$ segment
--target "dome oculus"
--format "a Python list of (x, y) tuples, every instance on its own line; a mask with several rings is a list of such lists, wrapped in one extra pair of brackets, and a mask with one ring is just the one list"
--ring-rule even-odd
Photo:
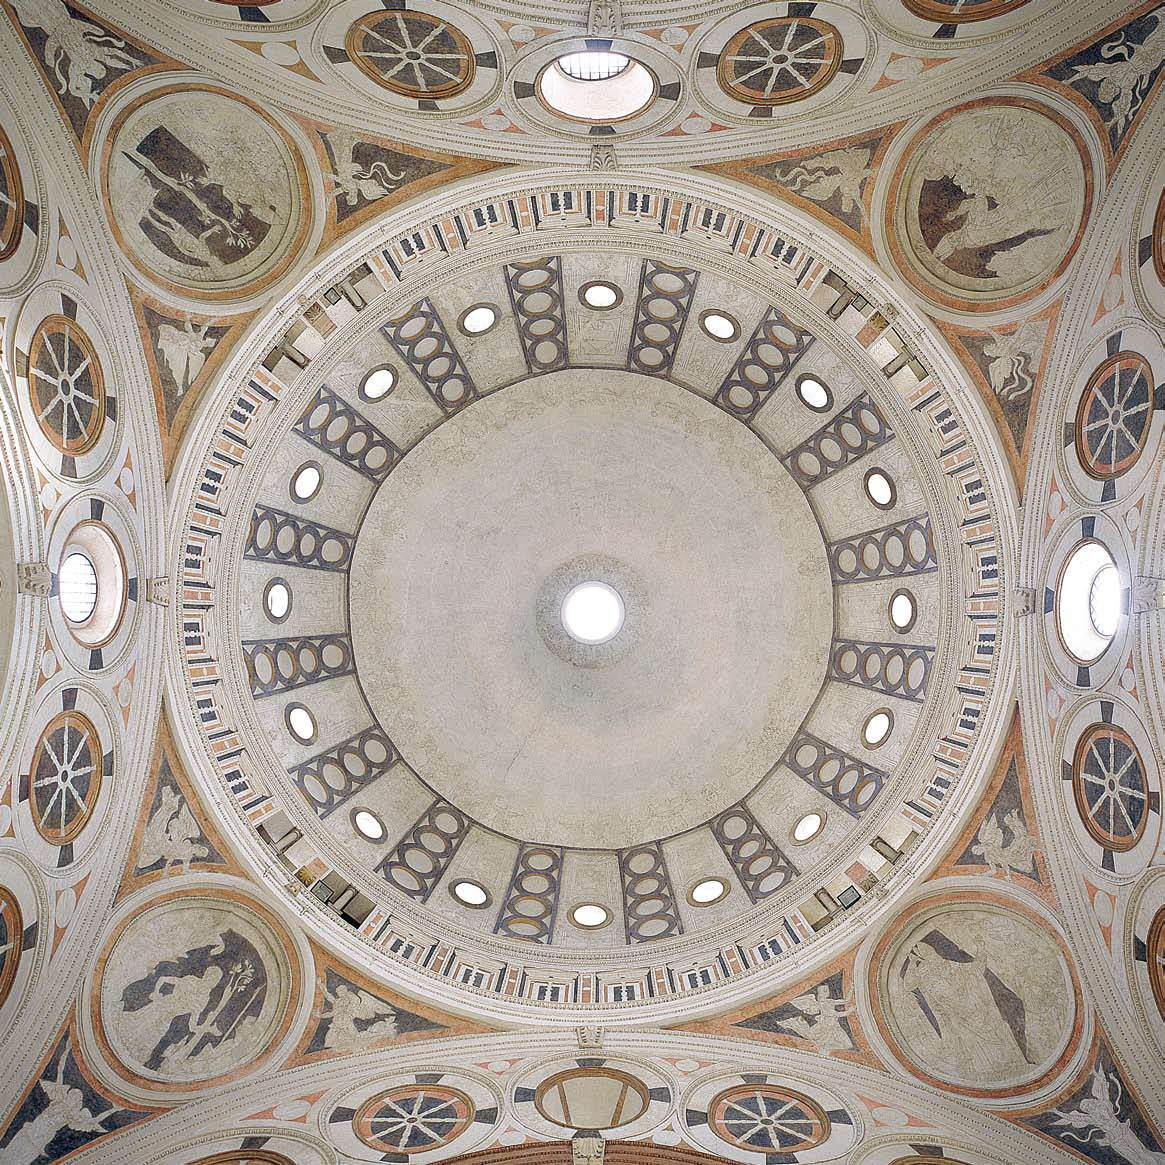
[(606, 52), (567, 53), (543, 70), (537, 81), (536, 89), (539, 99), (546, 108), (576, 121), (605, 124), (627, 120), (644, 110), (655, 98), (658, 88), (656, 78), (644, 65), (621, 54)]
[(1091, 539), (1082, 542), (1069, 554), (1061, 571), (1056, 597), (1057, 627), (1064, 646), (1076, 661), (1089, 665), (1099, 658), (1109, 646), (1119, 625), (1121, 601), (1120, 577), (1112, 556), (1101, 542)]
[(74, 550), (64, 558), (59, 573), (59, 595), (62, 610), (70, 623), (84, 624), (93, 613), (97, 605), (98, 583), (96, 571), (90, 558), (82, 551)]
[(614, 588), (605, 583), (597, 581), (588, 581), (579, 584), (570, 590), (562, 603), (561, 616), (564, 629), (577, 642), (589, 645), (598, 645), (608, 642), (616, 636), (624, 623), (625, 610), (622, 598)]

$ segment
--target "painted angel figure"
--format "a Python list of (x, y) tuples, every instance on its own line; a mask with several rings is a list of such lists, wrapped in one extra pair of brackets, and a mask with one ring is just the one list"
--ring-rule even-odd
[(789, 1005), (801, 1012), (801, 1016), (781, 1020), (781, 1026), (810, 1042), (821, 1052), (827, 1054), (837, 1051), (853, 1050), (854, 1046), (842, 1022), (842, 1018), (854, 1012), (853, 998), (834, 998), (827, 983), (820, 983), (810, 992), (792, 999)]
[(176, 790), (164, 788), (157, 808), (148, 821), (144, 832), (138, 866), (146, 868), (159, 860), (163, 860), (163, 871), (173, 865), (183, 874), (187, 873), (191, 862), (209, 857), (210, 849), (201, 839), (201, 831), (188, 806)]
[[(1036, 841), (1027, 830), (1018, 811), (1014, 810), (1006, 814), (1001, 825), (997, 814), (991, 814), (985, 819), (978, 832), (977, 841), (971, 846), (971, 853), (981, 858), (995, 876), (1002, 873), (1008, 881), (1013, 870), (1020, 873), (1032, 873), (1034, 869), (1033, 859), (1038, 847)], [(1005, 830), (1010, 831), (1010, 838), (1005, 841)]]
[(827, 152), (819, 157), (804, 159), (784, 173), (783, 179), (789, 190), (818, 203), (824, 203), (836, 196), (839, 200), (841, 213), (845, 215), (857, 215), (860, 221), (865, 219), (865, 209), (862, 199), (861, 185), (871, 174), (870, 166), (872, 150), (867, 146), (855, 146)]
[(1045, 326), (1036, 321), (1028, 321), (1009, 335), (993, 331), (983, 345), (983, 352), (990, 362), (988, 370), (991, 388), (1002, 401), (1012, 401), (1020, 399), (1031, 392), (1034, 384), (1034, 372), (1039, 352), (1045, 336)]
[(325, 1003), (315, 1014), (319, 1019), (330, 1021), (324, 1040), (324, 1049), (339, 1052), (354, 1052), (368, 1047), (372, 1042), (394, 1038), (397, 1034), (396, 1015), (390, 1006), (369, 993), (345, 983), (339, 983), (334, 990), (325, 989)]
[(12, 0), (18, 19), (27, 28), (40, 28), (45, 34), (44, 63), (57, 77), (59, 95), (67, 94), (81, 101), (86, 109), (91, 109), (109, 72), (124, 72), (138, 67), (142, 62), (130, 53), (125, 40), (87, 20), (71, 15), (62, 0)]
[(209, 350), (213, 347), (214, 341), (208, 337), (209, 323), (196, 327), (188, 316), (181, 328), (168, 324), (161, 324), (157, 330), (157, 346), (162, 355), (179, 391), (184, 392), (196, 378), (204, 365)]
[[(1068, 1127), (1059, 1136), (1083, 1144), (1095, 1143), (1099, 1146), (1109, 1148), (1131, 1165), (1165, 1165), (1165, 1153), (1146, 1147), (1129, 1122), (1120, 1118), (1119, 1111), (1123, 1089), (1119, 1077), (1107, 1078), (1101, 1068), (1097, 1067), (1091, 1079), (1090, 1095), (1079, 1101), (1074, 1110), (1053, 1109), (1059, 1123)], [(1088, 1135), (1078, 1136), (1067, 1129), (1080, 1130)]]
[(356, 148), (361, 144), (356, 132), (343, 126), (329, 132), (327, 136), (335, 161), (332, 171), (325, 175), (326, 182), (332, 187), (338, 202), (350, 208), (355, 208), (361, 198), (371, 203), (392, 192), (404, 177), (404, 172), (394, 173), (382, 159), (362, 169), (355, 157)]
[(39, 1114), (21, 1128), (7, 1146), (5, 1161), (12, 1165), (30, 1165), (44, 1154), (54, 1138), (65, 1129), (99, 1134), (109, 1132), (103, 1122), (115, 1111), (112, 1105), (100, 1116), (90, 1111), (86, 1105), (83, 1091), (64, 1082), (64, 1073), (67, 1055), (62, 1055), (55, 1080), (42, 1078), (39, 1084), (49, 1103)]
[(1155, 27), (1140, 44), (1129, 43), (1121, 31), (1114, 40), (1105, 43), (1100, 49), (1101, 62), (1074, 66), (1073, 80), (1087, 80), (1098, 84), (1097, 98), (1112, 107), (1107, 119), (1119, 135), (1125, 131), (1139, 109), (1149, 89), (1149, 76), (1165, 54), (1165, 26), (1160, 15), (1153, 14)]

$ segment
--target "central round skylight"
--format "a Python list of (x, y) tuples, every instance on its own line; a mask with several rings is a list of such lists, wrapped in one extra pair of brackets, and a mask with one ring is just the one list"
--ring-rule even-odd
[(572, 588), (563, 601), (561, 612), (563, 626), (569, 635), (578, 642), (589, 645), (598, 645), (609, 641), (618, 633), (624, 623), (625, 611), (623, 600), (616, 590), (607, 584), (599, 581), (586, 581)]

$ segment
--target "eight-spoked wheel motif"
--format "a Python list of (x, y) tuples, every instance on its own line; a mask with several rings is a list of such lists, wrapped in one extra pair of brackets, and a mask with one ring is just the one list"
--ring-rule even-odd
[(1146, 360), (1138, 354), (1126, 351), (1117, 353), (1102, 363), (1093, 374), (1078, 404), (1075, 425), (1076, 453), (1082, 467), (1089, 476), (1101, 480), (1113, 479), (1127, 472), (1142, 454), (1148, 435), (1153, 413), (1153, 384), (1152, 371)]
[(370, 1147), (390, 1153), (414, 1154), (428, 1152), (446, 1145), (462, 1133), (474, 1117), (474, 1105), (468, 1096), (458, 1090), (440, 1085), (400, 1085), (371, 1097), (356, 1114), (354, 1126), (358, 1136)]
[(1144, 831), (1148, 806), (1148, 791), (1144, 767), (1136, 744), (1126, 732), (1114, 725), (1099, 723), (1089, 728), (1077, 743), (1072, 772), (1073, 789), (1077, 807), (1086, 830), (1098, 842), (1107, 849), (1126, 851), (1134, 847)]
[(474, 79), (475, 55), (467, 37), (451, 24), (427, 13), (415, 11), (380, 11), (363, 16), (353, 24), (347, 33), (346, 46), (350, 60), (372, 81), (398, 94), (416, 99), (434, 99), (451, 97), (466, 90)]
[(63, 711), (55, 716), (43, 730), (35, 748), (29, 777), (29, 803), (37, 831), (52, 845), (66, 845), (77, 837), (88, 822), (100, 791), (103, 774), (102, 750), (97, 730), (88, 718), (74, 711)]
[(723, 89), (737, 99), (753, 105), (779, 105), (803, 99), (823, 88), (835, 75), (842, 61), (843, 45), (840, 32), (828, 22), (808, 17), (779, 17), (750, 25), (736, 33), (725, 46), (719, 60), (718, 79)]
[(796, 1092), (767, 1084), (738, 1086), (723, 1092), (712, 1101), (709, 1113), (709, 1124), (722, 1139), (741, 1148), (778, 1153), (790, 1153), (819, 1146), (830, 1136), (830, 1121), (823, 1109), (808, 1097)]
[(65, 316), (53, 315), (45, 319), (36, 330), (30, 347), (28, 377), (33, 409), (40, 429), (58, 451), (71, 455), (83, 453), (93, 447), (100, 438), (106, 415), (106, 397), (101, 367), (90, 339), (74, 321)]

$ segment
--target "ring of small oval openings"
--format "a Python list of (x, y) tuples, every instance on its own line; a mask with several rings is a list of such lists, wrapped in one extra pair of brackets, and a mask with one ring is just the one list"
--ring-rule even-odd
[(880, 509), (888, 510), (893, 508), (897, 500), (897, 493), (895, 484), (892, 478), (881, 468), (871, 468), (865, 475), (863, 481), (863, 487), (866, 494), (871, 503)]
[(375, 402), (381, 400), (390, 394), (397, 384), (397, 373), (391, 365), (382, 365), (373, 368), (368, 371), (362, 380), (358, 390), (358, 394), (364, 401)]
[(809, 375), (803, 375), (796, 380), (796, 393), (803, 404), (808, 408), (816, 412), (823, 413), (827, 412), (832, 408), (834, 399), (832, 392), (826, 384), (817, 378)]
[(1074, 660), (1083, 665), (1091, 664), (1103, 655), (1115, 636), (1121, 619), (1122, 590), (1119, 571), (1111, 554), (1103, 543), (1095, 539), (1084, 539), (1074, 547), (1065, 560), (1060, 572), (1055, 595), (1057, 632), (1065, 649)]
[(68, 628), (74, 638), (87, 648), (98, 648), (109, 642), (117, 632), (124, 614), (128, 593), (125, 562), (120, 548), (110, 529), (98, 521), (85, 521), (77, 525), (67, 536), (57, 573), (58, 600)]

